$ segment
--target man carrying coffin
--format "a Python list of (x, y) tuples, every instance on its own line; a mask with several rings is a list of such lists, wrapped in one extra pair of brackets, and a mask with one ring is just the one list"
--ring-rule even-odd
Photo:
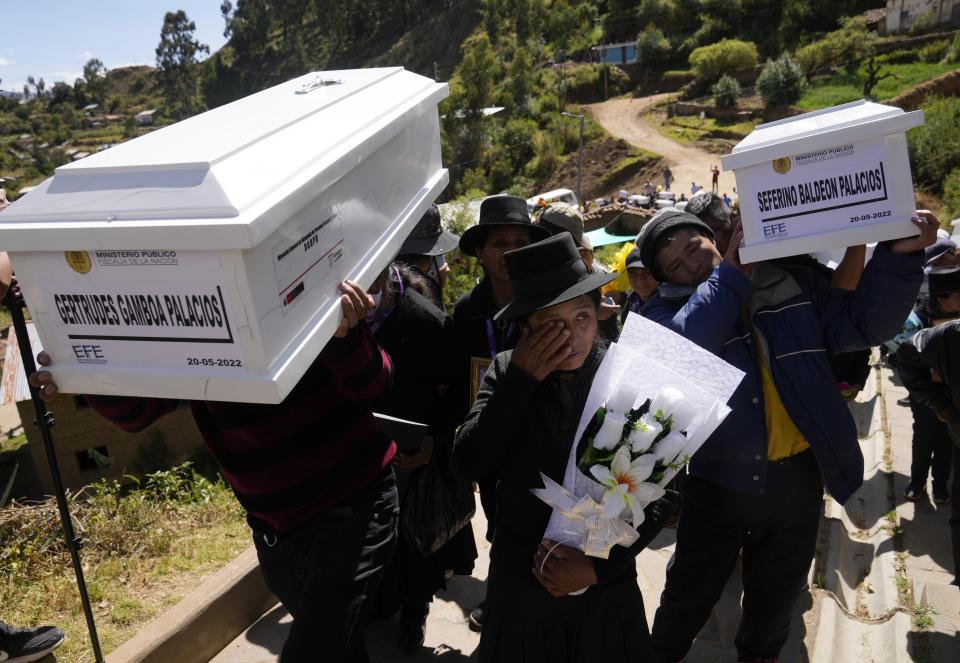
[[(341, 283), (342, 324), (292, 392), (279, 405), (193, 401), (188, 404), (205, 442), (247, 514), (265, 581), (294, 619), (280, 658), (281, 663), (324, 661), (350, 663), (368, 661), (362, 634), (382, 575), (396, 545), (398, 501), (392, 462), (397, 446), (379, 433), (369, 405), (389, 388), (392, 376), (391, 361), (375, 342), (363, 318), (374, 303), (358, 284)], [(87, 396), (90, 405), (124, 431), (138, 432), (178, 407), (177, 399)], [(46, 401), (58, 394), (52, 373), (42, 369), (28, 378)], [(52, 360), (41, 352), (37, 362), (48, 367)]]
[(691, 461), (683, 487), (676, 551), (653, 626), (652, 637), (658, 661), (681, 661), (706, 621), (742, 551), (743, 559), (743, 615), (735, 641), (740, 661), (775, 661), (788, 636), (792, 612), (813, 558), (825, 484), (834, 499), (843, 504), (863, 482), (863, 462), (854, 422), (835, 384), (827, 354), (868, 347), (894, 336), (911, 308), (922, 279), (923, 249), (934, 242), (939, 222), (931, 212), (919, 211), (914, 221), (920, 236), (880, 243), (854, 291), (837, 290), (807, 268), (770, 263), (742, 264), (738, 258), (743, 228), (735, 228), (724, 256), (717, 250), (712, 229), (695, 216), (670, 208), (658, 212), (637, 240), (642, 260), (663, 284), (641, 313), (681, 334), (747, 373), (729, 403), (732, 412)]

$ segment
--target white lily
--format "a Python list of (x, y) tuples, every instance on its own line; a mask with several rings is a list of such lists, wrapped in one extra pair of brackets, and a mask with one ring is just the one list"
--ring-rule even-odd
[(605, 415), (603, 422), (600, 429), (594, 437), (593, 444), (594, 448), (599, 450), (604, 449), (614, 449), (619, 443), (621, 439), (624, 425), (627, 423), (627, 419), (622, 414), (608, 410)]
[(665, 492), (663, 488), (645, 481), (651, 475), (656, 458), (651, 454), (642, 455), (631, 461), (630, 450), (624, 445), (617, 451), (609, 468), (602, 465), (595, 465), (590, 468), (590, 472), (597, 481), (608, 488), (602, 499), (602, 514), (604, 518), (617, 518), (626, 509), (631, 510), (633, 527), (638, 527), (644, 520), (643, 506), (663, 496)]
[(655, 414), (660, 412), (663, 417), (672, 416), (672, 429), (676, 431), (685, 431), (690, 426), (697, 414), (693, 407), (680, 390), (669, 386), (661, 389), (651, 403), (650, 412)]
[(665, 465), (669, 465), (678, 457), (683, 450), (687, 442), (687, 438), (678, 432), (674, 431), (669, 434), (656, 444), (651, 455), (657, 460), (661, 462)]
[(619, 383), (615, 391), (612, 395), (606, 402), (606, 407), (608, 411), (614, 411), (623, 414), (628, 413), (633, 407), (637, 394), (636, 390), (624, 381)]
[(657, 436), (662, 433), (663, 427), (659, 422), (655, 421), (652, 415), (648, 414), (643, 416), (636, 422), (634, 430), (630, 434), (629, 439), (631, 443), (633, 454), (641, 453), (650, 448)]

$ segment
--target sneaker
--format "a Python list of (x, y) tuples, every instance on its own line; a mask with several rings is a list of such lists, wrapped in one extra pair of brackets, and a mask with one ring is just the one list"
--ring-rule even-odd
[(0, 621), (0, 660), (4, 663), (27, 663), (38, 660), (57, 648), (64, 641), (64, 633), (58, 628), (51, 626), (44, 626), (33, 628), (15, 628)]
[(926, 498), (926, 492), (925, 488), (917, 488), (913, 483), (909, 483), (905, 491), (905, 498), (910, 501), (918, 501)]
[(469, 618), (469, 626), (472, 631), (482, 631), (483, 616), (485, 601), (471, 611)]
[(950, 502), (951, 498), (949, 490), (944, 482), (933, 482), (932, 489), (932, 499), (937, 504), (946, 504)]

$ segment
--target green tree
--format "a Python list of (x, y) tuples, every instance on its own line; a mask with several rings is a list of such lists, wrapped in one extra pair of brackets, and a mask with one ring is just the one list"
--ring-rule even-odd
[(516, 108), (526, 108), (528, 99), (531, 93), (532, 81), (532, 66), (529, 55), (526, 49), (522, 47), (517, 47), (509, 71), (509, 91)]
[(68, 105), (72, 107), (75, 97), (74, 88), (65, 82), (58, 81), (54, 83), (50, 93), (49, 108), (53, 109), (58, 106), (64, 105)]
[(811, 43), (797, 50), (795, 56), (797, 62), (806, 74), (811, 75), (830, 68), (843, 66), (851, 73), (855, 72), (861, 61), (873, 53), (878, 36), (867, 29), (866, 21), (861, 16), (843, 20), (841, 28), (829, 33), (819, 40)]
[(165, 16), (159, 44), (155, 51), (158, 76), (170, 114), (176, 117), (186, 117), (193, 113), (196, 102), (196, 73), (195, 68), (200, 54), (209, 54), (209, 47), (195, 39), (196, 26), (182, 9), (175, 12), (167, 12)]
[(723, 74), (756, 66), (758, 59), (758, 53), (756, 45), (750, 42), (734, 39), (723, 39), (717, 43), (697, 48), (691, 53), (688, 59), (689, 63), (699, 78), (708, 82), (714, 82)]
[(944, 181), (944, 202), (950, 217), (960, 217), (960, 168), (954, 168), (947, 176)]
[(102, 62), (96, 58), (92, 58), (86, 62), (83, 68), (83, 79), (86, 85), (86, 96), (101, 104), (104, 100), (104, 95), (106, 84), (106, 68)]
[(878, 63), (875, 56), (871, 56), (864, 64), (864, 71), (866, 75), (864, 79), (863, 88), (863, 95), (865, 99), (872, 99), (872, 92), (875, 86), (883, 80), (890, 78), (898, 78), (892, 72), (888, 71), (882, 73), (882, 65)]
[(224, 20), (225, 26), (223, 32), (223, 36), (229, 39), (232, 33), (233, 12), (234, 8), (231, 0), (223, 0), (220, 6), (221, 14)]
[(653, 23), (649, 23), (638, 37), (636, 48), (638, 62), (643, 66), (644, 72), (658, 71), (671, 56), (671, 44), (662, 31)]
[(943, 191), (948, 174), (960, 167), (960, 97), (948, 97), (929, 100), (922, 105), (924, 113), (924, 124), (907, 132), (907, 139), (914, 180), (938, 194)]
[(732, 108), (737, 106), (738, 100), (741, 93), (741, 87), (738, 81), (734, 78), (725, 74), (719, 78), (717, 82), (710, 88), (714, 98), (715, 104), (718, 108)]
[(607, 41), (617, 41), (630, 38), (636, 35), (639, 30), (640, 22), (639, 8), (642, 3), (638, 0), (608, 0), (607, 5), (608, 12), (603, 22), (604, 36)]
[(792, 104), (799, 100), (806, 86), (806, 81), (799, 65), (791, 59), (788, 54), (776, 60), (769, 60), (755, 83), (767, 106), (779, 106)]
[(488, 105), (492, 97), (494, 83), (499, 71), (499, 66), (496, 55), (486, 34), (482, 33), (466, 41), (463, 48), (463, 59), (458, 70), (463, 86), (463, 98), (465, 110), (476, 113)]

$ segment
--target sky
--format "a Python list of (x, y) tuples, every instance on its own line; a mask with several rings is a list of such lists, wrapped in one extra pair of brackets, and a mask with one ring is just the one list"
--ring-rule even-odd
[(223, 21), (219, 8), (222, 0), (0, 0), (0, 90), (21, 91), (28, 76), (43, 77), (49, 88), (54, 81), (65, 81), (71, 83), (82, 74), (83, 65), (91, 58), (99, 58), (108, 69), (135, 64), (153, 66), (165, 12), (183, 9), (196, 24), (196, 38), (210, 47), (212, 53), (224, 44)]

